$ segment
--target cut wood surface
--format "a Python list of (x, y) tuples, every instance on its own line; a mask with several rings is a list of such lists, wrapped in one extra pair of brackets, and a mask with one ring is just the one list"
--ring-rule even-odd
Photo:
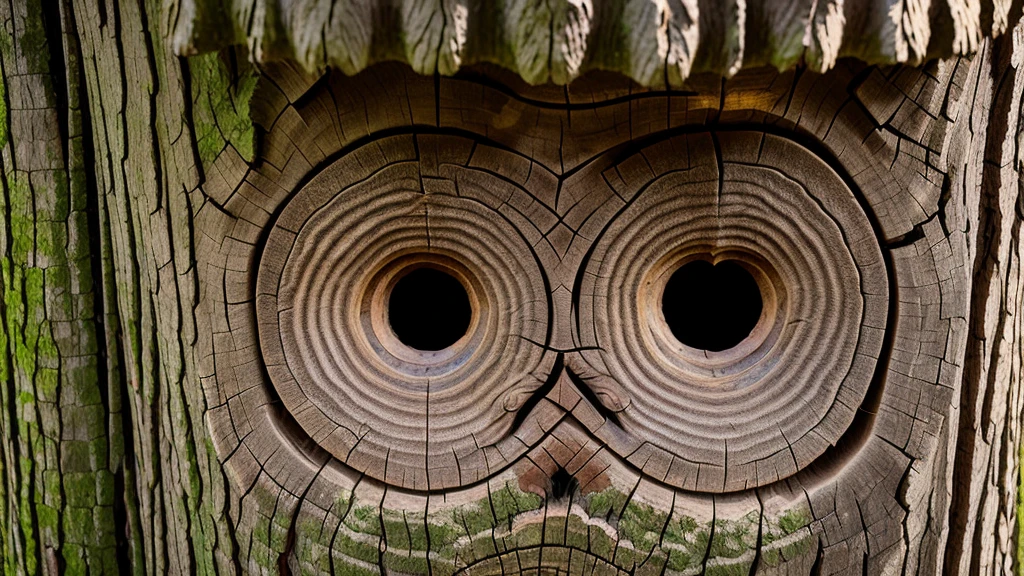
[[(333, 73), (317, 80), (288, 65), (268, 66), (258, 114), (266, 153), (234, 187), (204, 187), (224, 208), (196, 219), (211, 244), (199, 253), (260, 263), (257, 290), (230, 266), (208, 265), (205, 286), (234, 286), (223, 300), (248, 303), (227, 314), (232, 348), (213, 347), (220, 400), (207, 415), (227, 470), (254, 494), (269, 491), (290, 516), (338, 526), (318, 536), (296, 530), (296, 551), (319, 545), (334, 551), (334, 570), (384, 545), (377, 562), (389, 571), (490, 571), (511, 560), (499, 551), (518, 548), (514, 572), (550, 562), (574, 567), (573, 555), (602, 545), (591, 523), (604, 521), (617, 545), (597, 558), (620, 570), (683, 573), (720, 569), (773, 572), (836, 571), (936, 573), (949, 561), (978, 566), (984, 544), (948, 540), (962, 518), (950, 505), (962, 489), (976, 494), (981, 477), (960, 476), (945, 440), (962, 387), (970, 279), (959, 259), (966, 256), (968, 208), (942, 196), (963, 153), (952, 148), (973, 63), (958, 60), (918, 70), (845, 66), (826, 76), (745, 72), (728, 85), (691, 83), (691, 92), (661, 94), (603, 80), (564, 91), (527, 88), (503, 72), (439, 81), (386, 66), (353, 78)], [(485, 299), (521, 299), (506, 274), (475, 259), (505, 245), (516, 246), (500, 263), (525, 267), (517, 282), (539, 275), (546, 293), (511, 317), (536, 320), (493, 333), (500, 341), (550, 358), (524, 364), (532, 379), (515, 370), (459, 379), (487, 355), (485, 342), (440, 363), (450, 380), (412, 373), (383, 345), (360, 345), (375, 328), (371, 292), (380, 266), (405, 254), (440, 255), (465, 264), (478, 283), (504, 282)], [(760, 271), (771, 293), (761, 325), (738, 348), (708, 355), (679, 345), (657, 321), (651, 298), (666, 271), (693, 257), (739, 260)], [(501, 492), (511, 483), (525, 494), (539, 494), (535, 534), (525, 511), (482, 552), (473, 534), (420, 544), (359, 524), (307, 499), (312, 487), (333, 495), (383, 490), (371, 498), (385, 518), (418, 513), (430, 532), (473, 509), (480, 488)], [(232, 213), (271, 233), (265, 243), (237, 236)], [(230, 367), (269, 364), (269, 377), (237, 379)], [(364, 553), (330, 546), (341, 534), (359, 540), (373, 534)], [(307, 438), (324, 452), (281, 451), (286, 437)], [(989, 548), (991, 571), (1010, 570), (1014, 559)], [(450, 220), (473, 232), (445, 241)], [(317, 571), (315, 561), (297, 556), (293, 569)], [(367, 265), (345, 264), (348, 258), (371, 258)], [(948, 532), (930, 518), (948, 518)], [(371, 397), (353, 404), (348, 394)]]
[[(861, 2), (793, 4), (719, 3), (365, 4), (88, 2), (0, 3), (0, 219), (0, 414), (0, 558), (5, 574), (906, 574), (1014, 574), (1024, 566), (1020, 472), (1024, 410), (1021, 258), (1024, 38), (1018, 4), (909, 3), (867, 10)], [(676, 270), (697, 261), (734, 264), (750, 276), (761, 297), (760, 315), (736, 345), (718, 351), (684, 345), (662, 307)], [(434, 351), (414, 348), (395, 329), (391, 300), (400, 281), (427, 268), (461, 285), (471, 312), (462, 336)], [(185, 58), (174, 51), (248, 44)]]

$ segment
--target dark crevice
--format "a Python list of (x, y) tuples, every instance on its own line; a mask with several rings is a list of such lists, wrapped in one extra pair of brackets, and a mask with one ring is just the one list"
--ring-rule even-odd
[[(151, 494), (151, 502), (159, 502), (160, 512), (154, 511), (150, 519), (152, 534), (169, 534), (168, 518), (171, 507), (167, 501), (169, 494), (165, 487), (169, 487), (164, 477), (162, 453), (162, 435), (161, 404), (164, 400), (160, 384), (163, 378), (164, 367), (161, 362), (161, 346), (156, 330), (150, 330), (149, 352), (150, 356), (147, 366), (152, 366), (150, 387), (152, 392), (148, 407), (150, 450), (150, 461), (152, 468), (152, 480), (149, 486)], [(160, 556), (164, 566), (170, 566), (170, 548), (165, 538), (159, 542), (154, 539), (153, 546), (161, 545)], [(187, 546), (189, 575), (194, 576), (198, 573), (192, 546)], [(156, 308), (155, 299), (151, 293), (147, 301), (149, 318), (154, 322), (156, 317)], [(186, 533), (191, 533), (192, 517), (185, 517)], [(181, 493), (186, 509), (189, 509), (188, 494)], [(167, 443), (176, 442), (172, 436)], [(158, 558), (154, 550), (153, 559)]]
[[(329, 86), (332, 78), (331, 69), (327, 68), (327, 73), (320, 75), (296, 100), (290, 104), (296, 111), (301, 110), (307, 106), (317, 98), (322, 92), (330, 92)], [(233, 55), (234, 48), (230, 50)], [(266, 75), (260, 75), (262, 79)], [(234, 98), (230, 98), (233, 104)]]
[(926, 221), (916, 226), (908, 232), (893, 238), (884, 245), (890, 250), (894, 250), (906, 247), (916, 243), (925, 237), (924, 225), (936, 217), (934, 216)]
[(564, 354), (557, 353), (551, 372), (544, 384), (537, 388), (518, 410), (511, 426), (510, 430), (518, 430), (523, 424), (533, 409), (554, 387), (557, 383), (564, 366)]
[[(347, 519), (355, 501), (355, 495), (357, 490), (361, 485), (366, 475), (361, 473), (355, 482), (345, 503), (345, 507), (339, 516), (338, 523), (332, 534), (328, 550), (332, 551), (337, 549), (335, 546), (337, 538), (342, 526)], [(336, 571), (335, 560), (335, 554), (327, 553), (330, 574), (337, 574), (341, 571)], [(235, 576), (241, 576), (241, 565), (235, 554), (237, 571)]]
[(803, 76), (805, 69), (803, 66), (795, 68), (792, 82), (787, 99), (786, 105), (781, 116), (784, 120), (787, 117), (793, 103), (793, 99), (795, 95), (801, 79)]
[(820, 536), (818, 542), (817, 550), (815, 555), (815, 559), (809, 571), (809, 576), (822, 576), (823, 548), (823, 544)]
[[(197, 172), (197, 187), (201, 188), (206, 181), (205, 170), (201, 160), (195, 128), (193, 105), (193, 94), (191, 72), (187, 58), (179, 57), (178, 61), (181, 75), (182, 91), (182, 116), (184, 123), (188, 126), (192, 133), (189, 141), (193, 157), (194, 168)], [(222, 207), (218, 206), (222, 212), (226, 212)], [(214, 201), (208, 198), (211, 203)]]
[[(992, 373), (984, 374), (986, 348), (994, 344), (987, 342), (983, 329), (990, 292), (1001, 268), (997, 253), (1001, 233), (1000, 211), (998, 191), (1003, 184), (1000, 169), (984, 166), (981, 177), (981, 204), (978, 214), (978, 225), (974, 239), (977, 252), (971, 270), (971, 276), (974, 280), (970, 300), (968, 335), (959, 403), (960, 413), (957, 427), (962, 433), (958, 435), (952, 473), (952, 492), (948, 512), (948, 542), (943, 557), (943, 574), (955, 574), (959, 569), (968, 537), (973, 544), (971, 553), (974, 560), (980, 552), (978, 526), (973, 534), (967, 535), (967, 527), (971, 520), (968, 516), (971, 505), (971, 488), (979, 472), (975, 465), (975, 431), (988, 425), (977, 421), (980, 414), (974, 409), (979, 400), (977, 387), (966, 384), (986, 382), (991, 388)], [(999, 81), (999, 91), (994, 88), (984, 152), (985, 161), (996, 161), (1001, 155), (1001, 147), (1010, 128), (1006, 120), (1012, 100), (1004, 89), (1006, 85)], [(1011, 67), (1004, 61), (1001, 70), (993, 70), (993, 75), (1001, 78), (1010, 73)], [(1000, 65), (994, 56), (991, 65), (997, 69)]]
[(601, 401), (596, 393), (586, 381), (588, 380), (576, 374), (571, 368), (567, 367), (565, 369), (566, 374), (570, 380), (576, 387), (579, 392), (600, 415), (620, 428), (622, 428), (621, 423), (616, 413), (610, 409)]
[[(93, 256), (101, 271), (99, 288), (104, 315), (100, 319), (106, 345), (105, 356), (106, 369), (111, 376), (106, 380), (104, 389), (112, 406), (114, 397), (121, 407), (118, 419), (113, 418), (114, 413), (108, 413), (108, 431), (121, 435), (122, 451), (118, 454), (109, 454), (111, 467), (114, 471), (115, 494), (113, 508), (115, 526), (123, 530), (124, 538), (118, 538), (115, 551), (116, 561), (122, 573), (127, 573), (131, 565), (143, 566), (143, 548), (137, 489), (134, 481), (136, 468), (135, 437), (132, 416), (127, 399), (130, 393), (126, 371), (127, 361), (117, 295), (117, 285), (113, 262), (113, 245), (106, 191), (99, 189), (93, 168), (99, 164), (91, 145), (83, 147), (86, 160), (87, 188), (97, 190), (88, 197), (98, 204), (94, 213), (90, 208), (90, 235), (98, 247)], [(92, 107), (84, 104), (89, 101), (87, 88), (82, 84), (81, 91), (83, 139), (91, 143)], [(115, 181), (115, 170), (109, 131), (105, 131), (107, 152), (103, 160), (109, 181)], [(98, 124), (105, 127), (107, 118), (101, 91), (96, 103), (99, 114)], [(100, 2), (102, 26), (106, 26), (105, 2)], [(90, 60), (94, 76), (99, 77), (96, 58)], [(85, 62), (82, 58), (78, 63), (84, 70)], [(99, 231), (95, 236), (91, 234), (93, 226)], [(120, 69), (123, 79), (124, 71), (122, 63)], [(77, 22), (72, 20), (77, 31)]]
[(711, 549), (713, 545), (715, 537), (717, 518), (717, 496), (712, 495), (712, 518), (709, 531), (707, 547), (701, 562), (701, 576), (705, 576), (707, 569), (707, 565), (711, 555)]
[(47, 39), (48, 65), (52, 91), (55, 98), (54, 105), (58, 122), (58, 128), (61, 144), (64, 148), (64, 169), (70, 176), (69, 165), (69, 105), (67, 75), (65, 64), (65, 49), (60, 18), (61, 13), (60, 0), (41, 0), (41, 15), (43, 28)]
[(300, 494), (294, 504), (294, 509), (290, 518), (286, 535), (285, 545), (278, 557), (277, 565), (280, 576), (291, 576), (292, 572), (289, 562), (289, 559), (293, 554), (297, 537), (297, 524), (300, 511), (310, 489), (316, 482), (329, 460), (325, 460), (316, 473), (308, 482), (301, 495)]
[[(19, 507), (26, 499), (17, 500), (22, 494), (20, 488), (26, 483), (25, 478), (31, 475), (31, 468), (27, 471), (22, 470), (21, 463), (32, 460), (21, 453), (22, 440), (17, 406), (18, 388), (14, 371), (14, 354), (11, 337), (4, 339), (3, 359), (6, 373), (4, 403), (7, 410), (6, 421), (11, 427), (2, 429), (12, 452), (7, 463), (8, 467), (5, 476), (5, 496), (14, 507)], [(0, 301), (0, 329), (10, 336), (11, 329), (16, 327), (7, 307), (7, 293), (17, 290), (14, 285), (14, 262), (11, 250), (14, 245), (12, 232), (11, 193), (8, 174), (14, 172), (14, 165), (8, 168), (5, 164), (8, 157), (13, 162), (13, 155), (7, 156), (0, 154), (0, 189), (3, 195), (3, 230), (4, 240), (2, 257), (6, 264), (5, 270), (0, 270), (0, 290), (4, 296)], [(22, 550), (27, 550), (23, 522), (11, 523), (11, 537)], [(0, 81), (7, 82), (7, 64), (4, 60), (4, 52), (0, 50)], [(9, 94), (4, 90), (4, 117), (0, 121), (9, 127)], [(38, 525), (32, 516), (30, 540), (38, 542)], [(37, 546), (36, 555), (37, 566), (42, 566)], [(9, 6), (8, 10), (13, 14), (13, 8)], [(32, 483), (27, 482), (29, 492)]]
[(451, 77), (456, 81), (465, 81), (495, 90), (516, 101), (529, 106), (541, 109), (580, 111), (592, 110), (640, 100), (674, 97), (699, 96), (698, 92), (678, 90), (653, 90), (633, 93), (628, 95), (592, 102), (580, 102), (567, 104), (562, 101), (546, 101), (527, 98), (513, 89), (482, 73), (463, 69)]
[(869, 528), (864, 519), (863, 511), (859, 500), (855, 498), (854, 502), (855, 502), (858, 513), (858, 516), (862, 527), (861, 532), (864, 538), (864, 546), (862, 566), (862, 572), (863, 576), (869, 576), (869, 561), (871, 556), (870, 537), (870, 533)]
[[(385, 554), (388, 548), (387, 533), (384, 517), (384, 508), (383, 504), (387, 497), (390, 485), (384, 484), (381, 494), (381, 498), (377, 505), (378, 514), (377, 518), (379, 533), (379, 539), (377, 565), (381, 576), (390, 576), (388, 573), (384, 563)], [(387, 472), (390, 455), (390, 449), (389, 447), (384, 460), (383, 478), (387, 478)]]
[[(62, 155), (63, 168), (65, 177), (63, 190), (59, 184), (53, 188), (53, 200), (58, 201), (60, 196), (66, 195), (69, 203), (73, 193), (70, 166), (71, 142), (69, 136), (71, 129), (69, 116), (68, 73), (65, 60), (68, 54), (65, 50), (61, 19), (61, 8), (59, 0), (41, 0), (39, 16), (46, 39), (47, 67), (49, 87), (54, 98), (53, 109), (57, 118), (57, 127)], [(63, 445), (59, 440), (64, 434), (63, 388), (66, 376), (64, 372), (64, 358), (58, 350), (56, 371), (57, 375), (53, 396), (58, 399), (55, 412), (56, 428), (55, 455), (47, 455), (44, 448), (44, 460), (55, 460), (55, 473), (59, 479), (57, 483), (58, 503), (55, 507), (56, 521), (56, 542), (40, 541), (40, 545), (46, 542), (50, 567), (60, 573), (65, 572), (64, 544), (66, 540), (66, 515), (67, 499), (64, 470)], [(39, 325), (40, 333), (45, 329), (53, 339), (53, 325), (48, 312), (44, 312), (45, 318)], [(34, 404), (38, 424), (45, 430), (44, 420), (37, 400)], [(33, 203), (32, 215), (37, 218), (36, 201), (36, 192), (30, 180)], [(44, 271), (42, 292), (46, 295), (48, 275)], [(39, 350), (37, 341), (35, 365), (39, 365)], [(34, 509), (32, 515), (36, 523), (37, 513)], [(34, 393), (35, 398), (41, 398), (37, 389)], [(32, 380), (35, 386), (37, 374), (33, 374)], [(35, 240), (32, 246), (39, 246)], [(56, 549), (49, 549), (51, 543)]]
[(548, 500), (561, 500), (565, 498), (571, 498), (579, 489), (578, 481), (563, 468), (565, 467), (559, 466), (555, 473), (550, 476), (550, 490), (548, 494)]
[(438, 127), (441, 125), (440, 117), (441, 113), (441, 78), (440, 74), (435, 72), (433, 76), (433, 80), (435, 100), (435, 126)]
[(756, 576), (761, 560), (763, 541), (763, 529), (765, 520), (764, 515), (764, 504), (759, 490), (755, 489), (754, 494), (758, 502), (759, 512), (758, 530), (756, 537), (756, 542), (754, 552), (754, 558), (752, 562), (748, 576)]
[(161, 210), (164, 197), (165, 182), (163, 176), (163, 167), (159, 133), (158, 112), (158, 95), (161, 89), (154, 48), (146, 10), (145, 0), (137, 0), (140, 21), (151, 86), (149, 90), (150, 134), (150, 158), (154, 172), (152, 180), (156, 187), (156, 204), (152, 210), (151, 215)]

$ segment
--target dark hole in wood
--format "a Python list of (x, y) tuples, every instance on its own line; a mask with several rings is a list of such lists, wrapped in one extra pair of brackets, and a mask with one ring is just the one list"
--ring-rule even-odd
[(756, 325), (761, 314), (763, 305), (760, 290), (752, 274), (736, 261), (723, 261), (716, 265), (704, 260), (695, 260), (684, 265), (674, 272), (666, 284), (662, 300), (662, 306), (665, 319), (674, 336), (685, 345), (698, 349), (717, 352), (734, 347), (747, 337)]
[(451, 346), (466, 334), (470, 324), (472, 311), (468, 295), (462, 283), (450, 274), (430, 267), (422, 267), (411, 271), (397, 281), (390, 294), (388, 304), (389, 323), (399, 340), (411, 348), (424, 351), (437, 351)]
[(558, 500), (572, 495), (578, 487), (578, 483), (575, 478), (568, 473), (563, 467), (559, 467), (551, 477), (551, 491), (550, 495), (552, 499)]

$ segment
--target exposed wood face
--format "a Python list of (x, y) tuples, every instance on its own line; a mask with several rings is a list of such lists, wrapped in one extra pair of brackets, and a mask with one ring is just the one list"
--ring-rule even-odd
[[(927, 518), (947, 515), (957, 406), (966, 348), (967, 287), (965, 209), (949, 200), (948, 163), (968, 61), (889, 71), (848, 65), (826, 76), (746, 72), (727, 84), (697, 81), (683, 93), (648, 92), (610, 76), (572, 85), (568, 91), (528, 87), (494, 69), (454, 79), (420, 77), (392, 65), (354, 76), (307, 77), (287, 66), (266, 67), (254, 97), (255, 120), (263, 130), (257, 159), (247, 168), (229, 148), (215, 163), (196, 222), (203, 296), (213, 326), (199, 333), (214, 444), (234, 484), (247, 488), (236, 517), (254, 571), (280, 540), (259, 538), (266, 507), (291, 520), (284, 558), (294, 571), (504, 573), (595, 570), (683, 573), (714, 571), (804, 573), (842, 568), (933, 573), (943, 565), (947, 533)], [(712, 351), (685, 345), (673, 331), (664, 308), (671, 275), (694, 261), (735, 264), (756, 284), (761, 310), (734, 345)], [(473, 312), (462, 336), (449, 346), (427, 352), (405, 344), (392, 327), (391, 292), (406, 274), (425, 266), (456, 279)]]
[[(660, 19), (675, 50), (696, 42), (696, 60), (629, 60), (646, 89), (617, 73), (583, 71), (624, 50), (597, 7), (583, 61), (559, 49), (562, 28), (523, 26), (508, 71), (464, 62), (454, 78), (418, 72), (450, 72), (435, 27), (406, 64), (367, 65), (394, 54), (370, 39), (372, 57), (316, 75), (302, 67), (340, 54), (319, 46), (312, 60), (249, 64), (238, 50), (181, 58), (170, 49), (185, 24), (221, 22), (172, 3), (48, 2), (0, 2), (0, 324), (0, 558), (5, 574), (835, 574), (1008, 574), (1024, 564), (1018, 509), (1023, 408), (1020, 249), (1024, 26), (1001, 19), (1011, 7), (941, 4), (902, 19), (898, 34), (848, 0), (843, 6), (847, 32), (774, 48), (753, 32), (774, 21), (794, 35), (806, 24), (752, 3), (696, 4), (696, 20)], [(911, 62), (959, 37), (977, 55), (911, 67), (877, 67), (846, 59), (819, 74), (815, 41), (828, 37), (852, 51), (912, 42)], [(755, 66), (776, 54), (796, 58), (804, 45), (810, 66), (787, 72)], [(622, 12), (649, 21), (657, 5), (627, 3)], [(917, 22), (938, 15), (942, 31), (926, 41)], [(853, 29), (871, 29), (886, 43), (857, 45)], [(652, 32), (629, 37), (654, 47), (664, 38)], [(837, 3), (793, 8), (827, 16)], [(743, 6), (747, 30), (730, 25)], [(1015, 34), (979, 40), (1012, 24)]]

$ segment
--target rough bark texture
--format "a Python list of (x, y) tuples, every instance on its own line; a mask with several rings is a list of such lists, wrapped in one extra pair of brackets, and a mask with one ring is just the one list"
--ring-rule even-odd
[(838, 58), (853, 57), (871, 64), (921, 63), (930, 59), (975, 53), (984, 38), (1002, 35), (1020, 18), (1020, 3), (1009, 0), (984, 1), (954, 0), (935, 2), (876, 0), (664, 0), (614, 0), (500, 1), (478, 0), (361, 0), (343, 3), (319, 0), (236, 0), (221, 3), (198, 0), (171, 0), (167, 20), (172, 26), (171, 46), (182, 53), (247, 44), (258, 61), (292, 58), (311, 71), (329, 65), (351, 75), (378, 61), (406, 61), (417, 73), (450, 75), (467, 65), (489, 62), (511, 69), (531, 83), (553, 82), (562, 85), (590, 70), (618, 71), (643, 85), (679, 87), (692, 72), (731, 76), (743, 68), (772, 66), (785, 71), (798, 63), (821, 73), (833, 67)]
[[(792, 13), (814, 14), (813, 23), (772, 12), (765, 5), (513, 4), (487, 10), (414, 4), (348, 10), (302, 3), (0, 2), (0, 557), (6, 573), (795, 573), (1011, 574), (1022, 567), (1024, 26), (1015, 23), (1019, 6), (942, 3), (867, 10), (861, 3), (813, 3)], [(811, 254), (790, 273), (765, 246), (766, 280), (784, 287), (838, 279), (819, 317), (816, 306), (779, 333), (767, 330), (757, 338), (797, 339), (797, 355), (775, 363), (793, 371), (790, 398), (755, 387), (742, 406), (699, 394), (661, 400), (650, 392), (658, 378), (631, 335), (632, 304), (645, 301), (636, 267), (658, 269), (658, 240), (754, 234), (748, 245), (779, 240), (780, 254)], [(498, 342), (470, 381), (490, 384), (453, 395), (444, 379), (382, 375), (376, 348), (358, 348), (381, 306), (369, 297), (365, 322), (320, 313), (338, 294), (374, 293), (376, 264), (343, 266), (345, 259), (404, 252), (480, 280), (476, 293), (496, 318), (479, 341)], [(450, 73), (473, 61), (495, 61), (518, 73), (480, 65), (451, 78), (420, 75), (398, 63), (346, 76), (380, 59), (405, 59), (416, 71)], [(318, 338), (337, 338), (344, 379), (318, 364)], [(235, 47), (186, 58), (171, 50), (249, 42), (263, 62), (255, 66)], [(684, 358), (693, 382), (722, 382), (699, 358)], [(551, 79), (562, 84), (594, 67), (623, 72), (653, 87), (595, 71), (567, 86), (525, 84)], [(932, 55), (978, 53), (914, 66), (875, 67), (862, 61), (916, 63)], [(826, 380), (808, 367), (844, 366)], [(502, 22), (502, 34), (485, 34), (489, 22)], [(630, 22), (658, 22), (663, 28), (634, 28)]]

